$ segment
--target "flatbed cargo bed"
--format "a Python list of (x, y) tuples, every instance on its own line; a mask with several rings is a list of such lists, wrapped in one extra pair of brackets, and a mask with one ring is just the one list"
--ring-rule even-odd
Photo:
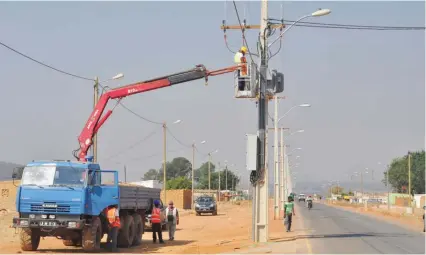
[(120, 209), (150, 210), (152, 206), (152, 199), (160, 199), (161, 189), (151, 188), (136, 185), (126, 184), (119, 184), (120, 204)]

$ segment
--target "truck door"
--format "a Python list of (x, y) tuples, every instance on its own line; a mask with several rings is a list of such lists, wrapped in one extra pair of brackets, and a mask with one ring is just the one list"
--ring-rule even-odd
[(99, 215), (102, 211), (102, 210), (111, 205), (119, 205), (119, 198), (118, 175), (118, 171), (108, 171), (104, 170), (102, 171), (94, 171), (92, 179), (89, 176), (89, 183), (88, 187), (89, 197), (89, 206), (91, 215)]

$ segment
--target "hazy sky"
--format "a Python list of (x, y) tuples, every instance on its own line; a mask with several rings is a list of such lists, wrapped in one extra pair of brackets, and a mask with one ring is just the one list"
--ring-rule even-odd
[[(282, 50), (269, 64), (285, 73), (285, 97), (279, 106), (281, 115), (295, 104), (310, 103), (312, 108), (294, 108), (280, 124), (293, 130), (304, 128), (306, 133), (293, 135), (287, 142), (292, 148), (301, 147), (297, 179), (306, 181), (337, 180), (348, 180), (347, 174), (367, 167), (378, 169), (377, 161), (388, 163), (393, 157), (402, 155), (409, 150), (424, 149), (425, 51), (424, 31), (365, 31), (295, 27), (286, 34)], [(107, 79), (122, 71), (126, 78), (106, 84), (113, 87), (185, 70), (201, 63), (212, 69), (233, 65), (233, 54), (226, 49), (220, 24), (225, 17), (228, 23), (237, 23), (232, 1), (227, 1), (227, 15), (224, 2), (4, 2), (0, 2), (0, 21), (1, 41), (39, 60), (78, 75)], [(1, 99), (0, 104), (0, 160), (23, 164), (34, 159), (72, 159), (71, 151), (78, 147), (77, 138), (91, 111), (93, 94), (91, 82), (69, 77), (36, 64), (0, 46)], [(227, 160), (237, 165), (238, 170), (247, 178), (245, 167), (245, 134), (257, 132), (257, 110), (254, 101), (233, 98), (233, 75), (210, 78), (209, 87), (201, 80), (126, 98), (122, 102), (136, 112), (152, 120), (172, 122), (180, 118), (182, 123), (170, 127), (173, 133), (186, 144), (207, 140), (198, 149), (205, 153), (219, 148), (219, 153), (214, 155), (214, 162)], [(162, 131), (160, 126), (145, 122), (118, 106), (99, 134), (99, 158), (103, 169), (122, 169), (126, 163), (129, 180), (138, 180), (147, 169), (160, 167), (162, 159)], [(425, 5), (421, 2), (284, 2), (284, 19), (294, 20), (319, 8), (330, 8), (333, 12), (328, 16), (308, 20), (315, 22), (368, 25), (407, 26), (424, 26)], [(252, 24), (259, 24), (260, 2), (239, 3), (240, 16)], [(168, 150), (183, 150), (168, 153), (168, 159), (178, 156), (191, 157), (191, 149), (185, 148), (168, 136)], [(236, 49), (242, 42), (241, 32), (234, 30), (227, 33), (232, 48)], [(106, 160), (152, 132), (157, 133), (132, 149), (112, 159)], [(271, 2), (269, 6), (270, 17), (281, 18), (281, 2)], [(249, 31), (247, 37), (253, 51), (258, 31)], [(207, 158), (197, 154), (196, 167)], [(270, 165), (272, 170), (272, 147), (270, 147)], [(273, 116), (273, 102), (269, 112)]]

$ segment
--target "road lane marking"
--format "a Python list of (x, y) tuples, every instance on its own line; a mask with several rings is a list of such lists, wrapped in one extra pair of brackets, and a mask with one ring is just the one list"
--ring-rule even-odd
[(305, 224), (303, 220), (303, 217), (301, 215), (300, 210), (301, 212), (299, 205), (295, 206), (298, 207), (298, 215), (300, 215), (299, 218), (300, 216), (300, 220), (303, 230), (304, 228), (304, 234), (307, 236), (303, 239), (305, 239), (305, 243), (308, 251), (308, 254), (313, 254), (312, 247), (308, 237), (308, 235)]

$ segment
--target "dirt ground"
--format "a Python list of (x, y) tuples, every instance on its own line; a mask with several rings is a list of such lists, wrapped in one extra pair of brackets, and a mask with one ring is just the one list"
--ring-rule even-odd
[(384, 209), (380, 209), (373, 206), (369, 207), (366, 209), (362, 206), (356, 206), (352, 204), (346, 203), (327, 203), (330, 205), (340, 207), (352, 211), (365, 214), (385, 220), (389, 221), (416, 231), (423, 232), (423, 219), (421, 215), (408, 215), (403, 213), (392, 211), (388, 211)]
[[(251, 224), (252, 214), (251, 203), (248, 201), (243, 201), (239, 204), (223, 203), (218, 204), (218, 215), (214, 216), (208, 215), (198, 216), (188, 213), (182, 215), (176, 232), (174, 241), (168, 241), (168, 233), (163, 231), (163, 237), (167, 244), (152, 244), (152, 232), (146, 232), (143, 236), (143, 243), (139, 246), (127, 249), (120, 249), (120, 252), (133, 253), (195, 254), (206, 253), (208, 254), (234, 252), (252, 246), (251, 235)], [(0, 241), (1, 248), (0, 253), (21, 253), (19, 245), (19, 235), (14, 233), (14, 229), (7, 229), (13, 216), (13, 213), (9, 213), (3, 216), (2, 229), (6, 229), (6, 233)], [(38, 253), (54, 253), (73, 252), (78, 253), (82, 252), (81, 248), (65, 247), (62, 243), (62, 241), (55, 238), (45, 238), (40, 244)], [(281, 220), (273, 220), (272, 210), (270, 210), (270, 220), (269, 229), (271, 241), (280, 241), (291, 239), (291, 233), (286, 233)]]

